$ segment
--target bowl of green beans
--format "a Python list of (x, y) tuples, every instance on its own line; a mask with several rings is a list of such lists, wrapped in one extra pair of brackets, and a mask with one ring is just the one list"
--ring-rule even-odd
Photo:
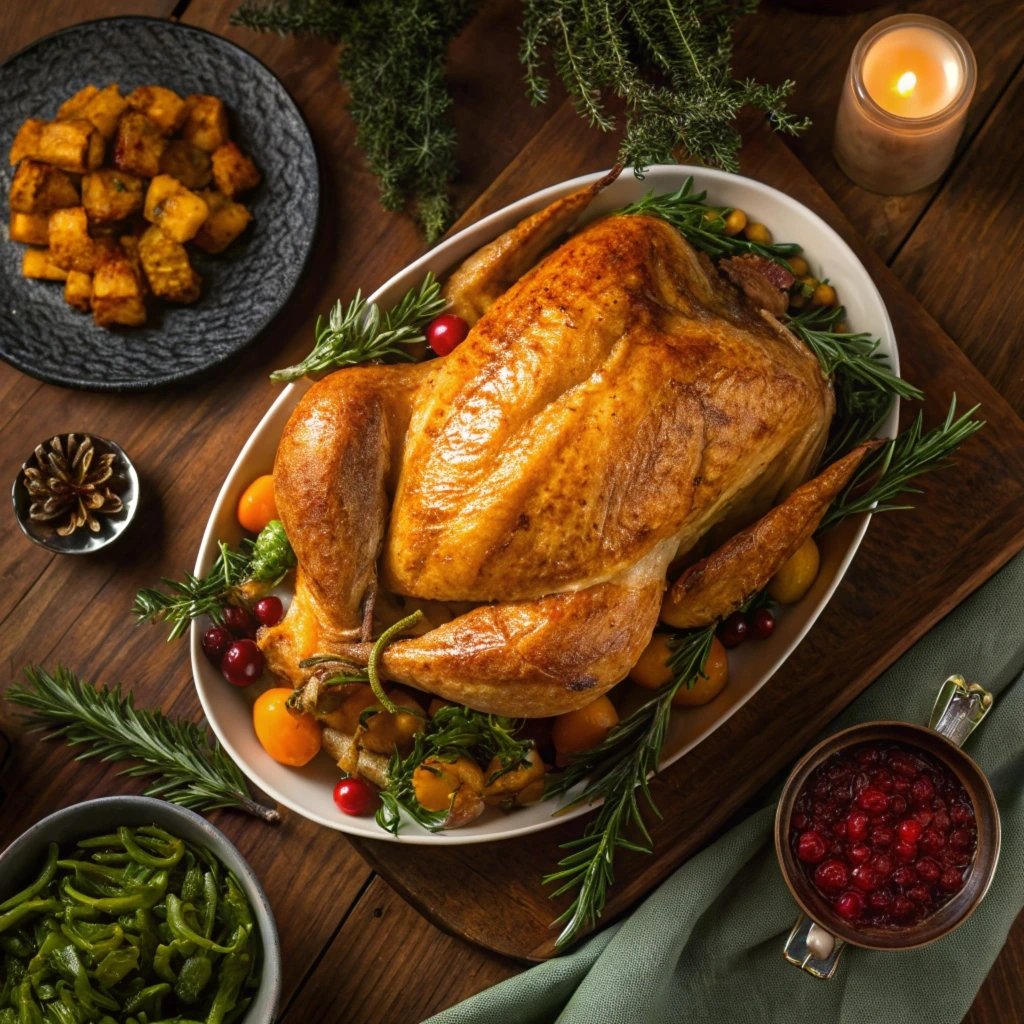
[(278, 934), (270, 906), (256, 876), (229, 840), (200, 815), (176, 805), (145, 797), (117, 796), (87, 801), (56, 812), (38, 822), (0, 854), (0, 1024), (272, 1024), (280, 999), (281, 967)]

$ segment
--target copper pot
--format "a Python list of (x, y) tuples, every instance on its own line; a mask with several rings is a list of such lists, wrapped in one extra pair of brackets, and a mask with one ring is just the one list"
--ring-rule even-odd
[[(788, 939), (784, 952), (787, 959), (817, 977), (826, 978), (833, 976), (846, 943), (874, 950), (905, 950), (926, 945), (950, 933), (971, 915), (987, 892), (996, 869), (1000, 844), (1000, 819), (994, 795), (982, 771), (960, 746), (991, 708), (992, 696), (975, 684), (967, 684), (961, 676), (952, 676), (942, 686), (928, 727), (893, 721), (868, 722), (845, 730), (819, 743), (797, 764), (782, 791), (775, 822), (775, 846), (784, 879), (802, 912)], [(795, 856), (788, 839), (794, 804), (810, 774), (830, 756), (851, 746), (878, 741), (896, 741), (928, 752), (946, 765), (960, 780), (974, 805), (977, 833), (977, 847), (963, 887), (948, 902), (914, 925), (892, 928), (854, 927), (835, 912), (814, 888)]]

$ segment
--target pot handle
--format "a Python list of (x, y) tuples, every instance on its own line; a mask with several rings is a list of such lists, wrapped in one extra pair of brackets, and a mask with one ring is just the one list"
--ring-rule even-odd
[[(992, 708), (993, 699), (990, 693), (977, 684), (967, 683), (962, 675), (952, 675), (942, 684), (929, 719), (929, 727), (960, 747)], [(785, 959), (817, 978), (827, 979), (833, 976), (846, 943), (801, 913), (788, 938), (784, 948)]]

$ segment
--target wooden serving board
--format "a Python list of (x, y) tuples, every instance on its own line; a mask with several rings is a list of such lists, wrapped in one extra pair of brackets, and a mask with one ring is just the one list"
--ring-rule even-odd
[[(841, 586), (807, 637), (774, 678), (716, 732), (654, 781), (652, 790), (665, 818), (650, 816), (654, 855), (619, 853), (604, 923), (625, 911), (716, 835), (747, 799), (805, 749), (818, 731), (933, 625), (1024, 546), (1024, 424), (864, 241), (789, 149), (761, 123), (750, 122), (742, 158), (744, 173), (793, 196), (825, 219), (851, 245), (878, 285), (895, 327), (903, 375), (926, 392), (926, 428), (939, 421), (954, 391), (963, 410), (979, 402), (988, 426), (965, 445), (957, 467), (924, 478), (915, 510), (876, 517)], [(432, 922), (451, 933), (500, 954), (524, 960), (544, 959), (554, 953), (551, 921), (567, 904), (551, 900), (540, 879), (560, 859), (559, 845), (579, 835), (587, 818), (578, 820), (518, 839), (479, 845), (429, 848), (349, 838), (370, 865)], [(537, 189), (614, 163), (615, 140), (590, 130), (566, 104), (461, 219), (456, 229)], [(950, 663), (948, 670), (970, 672), (970, 666)], [(904, 402), (905, 419), (917, 412)]]

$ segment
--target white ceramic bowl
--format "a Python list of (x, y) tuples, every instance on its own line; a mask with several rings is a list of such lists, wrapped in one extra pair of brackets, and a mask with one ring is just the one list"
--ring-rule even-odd
[[(874, 333), (896, 373), (899, 367), (893, 330), (883, 301), (864, 267), (838, 235), (815, 214), (789, 196), (751, 179), (698, 167), (662, 166), (651, 168), (641, 182), (628, 169), (597, 198), (581, 219), (581, 224), (635, 201), (652, 188), (658, 193), (675, 191), (691, 173), (697, 190), (706, 189), (713, 205), (739, 207), (769, 228), (776, 239), (801, 243), (813, 272), (836, 283), (852, 329)], [(339, 774), (325, 753), (301, 770), (282, 766), (269, 757), (256, 740), (251, 721), (251, 705), (260, 691), (274, 684), (268, 681), (241, 691), (227, 683), (201, 652), (200, 640), (205, 624), (193, 623), (191, 635), (192, 665), (199, 695), (210, 724), (227, 750), (252, 780), (285, 806), (323, 825), (368, 838), (394, 840), (369, 817), (346, 817), (333, 806), (332, 791)], [(843, 576), (867, 528), (869, 515), (848, 520), (821, 540), (821, 569), (815, 584), (799, 604), (783, 611), (771, 639), (730, 651), (730, 682), (721, 695), (705, 707), (673, 713), (661, 767), (671, 764), (721, 725), (775, 673), (813, 624)], [(286, 386), (244, 446), (220, 492), (206, 529), (196, 566), (197, 575), (207, 572), (217, 554), (218, 539), (236, 544), (242, 536), (235, 512), (241, 492), (255, 477), (271, 472), (281, 431), (310, 382), (304, 380)], [(431, 270), (439, 277), (476, 249), (549, 202), (603, 176), (599, 173), (570, 180), (533, 194), (485, 218), (448, 239), (390, 279), (370, 297), (385, 307), (395, 302)], [(397, 841), (424, 844), (474, 843), (502, 839), (550, 827), (558, 804), (550, 801), (508, 815), (490, 809), (469, 827), (433, 834), (410, 822), (403, 828)], [(897, 401), (881, 433), (894, 437), (898, 418)], [(556, 819), (560, 822), (586, 811), (582, 806)]]

